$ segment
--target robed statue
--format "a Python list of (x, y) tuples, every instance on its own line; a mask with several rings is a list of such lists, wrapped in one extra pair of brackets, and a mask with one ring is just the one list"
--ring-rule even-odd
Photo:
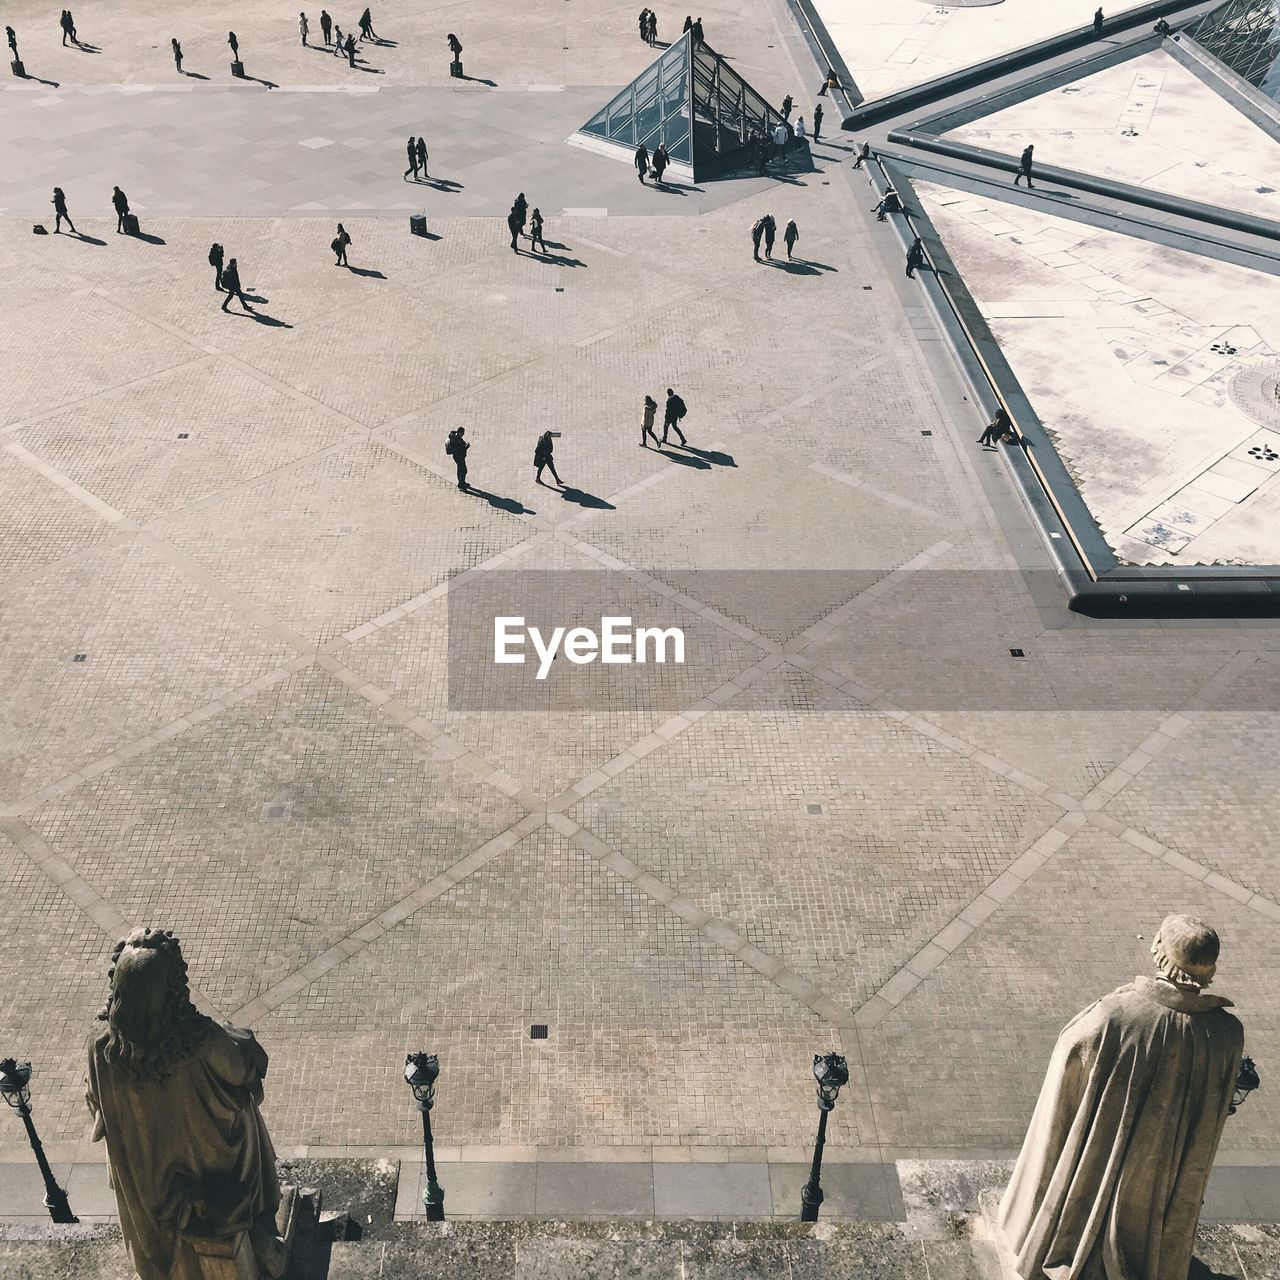
[(1197, 1225), (1210, 1171), (1231, 1103), (1242, 1053), (1243, 1033), (1227, 999), (1202, 992), (1214, 976), (1219, 950), (1219, 935), (1201, 920), (1180, 914), (1165, 918), (1152, 946), (1158, 976), (1139, 976), (1078, 1014), (1060, 1034), (1016, 1167), (999, 1209), (998, 1228), (1019, 1276), (1032, 1280), (1187, 1280)]
[(281, 1195), (273, 1148), (260, 1113), (267, 1056), (249, 1031), (218, 1024), (193, 1007), (178, 938), (166, 930), (136, 929), (114, 949), (107, 1002), (88, 1041), (87, 1101), (94, 1119), (94, 1140), (106, 1140), (111, 1183), (128, 1256), (141, 1280), (199, 1280), (201, 1272), (194, 1241), (238, 1241), (253, 1254), (258, 1273), (278, 1277), (288, 1260), (274, 1223)]

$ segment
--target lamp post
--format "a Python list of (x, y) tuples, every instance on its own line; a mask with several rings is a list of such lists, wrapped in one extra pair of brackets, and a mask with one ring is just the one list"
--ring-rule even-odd
[(410, 1087), (421, 1115), (427, 1179), (423, 1199), (427, 1221), (444, 1221), (444, 1190), (438, 1183), (434, 1156), (430, 1112), (434, 1101), (435, 1083), (440, 1071), (438, 1056), (424, 1053), (407, 1054), (404, 1074), (406, 1082)]
[(1237, 1110), (1247, 1099), (1249, 1095), (1260, 1087), (1260, 1077), (1252, 1058), (1244, 1056), (1241, 1060), (1231, 1103), (1229, 1107), (1229, 1114), (1235, 1114)]
[(809, 1180), (802, 1189), (802, 1206), (800, 1218), (801, 1222), (817, 1222), (823, 1195), (820, 1184), (821, 1164), (825, 1139), (828, 1114), (834, 1109), (840, 1088), (847, 1083), (849, 1076), (846, 1059), (838, 1053), (832, 1052), (825, 1055), (815, 1055), (813, 1066), (820, 1117)]
[(44, 1204), (49, 1210), (52, 1221), (56, 1224), (73, 1224), (79, 1222), (70, 1209), (66, 1192), (58, 1186), (31, 1118), (29, 1081), (32, 1073), (30, 1063), (18, 1064), (12, 1057), (0, 1061), (0, 1092), (9, 1106), (15, 1109), (22, 1118), (27, 1135), (45, 1184)]

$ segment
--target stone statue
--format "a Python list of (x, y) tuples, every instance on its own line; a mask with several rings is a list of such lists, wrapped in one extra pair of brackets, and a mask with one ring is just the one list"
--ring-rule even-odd
[(1016, 1274), (1030, 1280), (1187, 1280), (1202, 1200), (1232, 1097), (1242, 1052), (1243, 1032), (1226, 999), (1201, 993), (1215, 973), (1220, 941), (1215, 931), (1199, 919), (1178, 913), (1165, 918), (1151, 948), (1159, 977), (1137, 977), (1078, 1014), (1060, 1034), (1016, 1167), (999, 1209), (997, 1227), (1002, 1242), (1013, 1254)]
[[(281, 1275), (287, 1262), (286, 1248), (276, 1232), (275, 1215), (281, 1196), (274, 1151), (259, 1111), (268, 1059), (250, 1031), (217, 1024), (193, 1007), (178, 938), (166, 930), (136, 929), (114, 948), (107, 1003), (97, 1018), (106, 1026), (88, 1040), (87, 1102), (94, 1119), (94, 1140), (106, 1139), (111, 1180), (128, 1255), (141, 1280), (199, 1280), (203, 1274)], [(201, 1263), (202, 1254), (229, 1259), (228, 1263)]]

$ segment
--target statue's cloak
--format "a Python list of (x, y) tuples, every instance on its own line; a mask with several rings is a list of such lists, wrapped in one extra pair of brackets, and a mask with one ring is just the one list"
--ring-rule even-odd
[(109, 1061), (104, 1052), (109, 1033), (106, 1029), (90, 1037), (88, 1048), (87, 1100), (95, 1119), (94, 1140), (105, 1139), (122, 1234), (133, 1266), (142, 1280), (200, 1280), (193, 1254), (179, 1245), (180, 1234), (189, 1228), (218, 1236), (249, 1229), (260, 1214), (274, 1214), (280, 1199), (274, 1151), (259, 1110), (268, 1057), (249, 1031), (213, 1024), (210, 1034), (188, 1060), (176, 1065), (162, 1083), (140, 1082)]
[(998, 1213), (1001, 1235), (1016, 1257), (1018, 1275), (1030, 1280), (1187, 1280), (1202, 1200), (1232, 1096), (1243, 1045), (1243, 1030), (1224, 998), (1186, 991), (1150, 978), (1139, 977), (1077, 1014), (1059, 1036), (1023, 1147)]

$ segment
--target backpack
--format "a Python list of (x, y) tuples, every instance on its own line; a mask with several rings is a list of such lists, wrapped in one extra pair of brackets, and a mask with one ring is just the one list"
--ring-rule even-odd
[(447, 439), (445, 447), (445, 451), (447, 455), (452, 456), (455, 454), (456, 448), (456, 437), (450, 434)]
[(210, 247), (208, 260), (210, 265), (215, 266), (219, 266), (223, 258), (223, 251), (221, 245), (215, 244)]
[(674, 407), (677, 420), (681, 420), (686, 416), (687, 408), (682, 398), (676, 396)]

